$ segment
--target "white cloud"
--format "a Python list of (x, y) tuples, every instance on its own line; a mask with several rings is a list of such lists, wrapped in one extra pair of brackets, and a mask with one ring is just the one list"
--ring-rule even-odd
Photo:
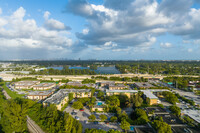
[(171, 48), (172, 46), (172, 44), (167, 42), (165, 43), (160, 43), (160, 46), (163, 48)]
[(44, 25), (47, 29), (52, 30), (70, 30), (71, 28), (67, 26), (65, 26), (65, 24), (57, 20), (53, 19), (49, 19), (50, 15), (50, 12), (46, 11), (44, 14), (45, 24)]
[(189, 48), (188, 51), (189, 53), (193, 52), (193, 49)]
[(87, 35), (89, 31), (89, 29), (83, 29), (82, 33), (85, 35)]
[(2, 13), (2, 9), (0, 7), (0, 16)]
[[(8, 50), (8, 54), (15, 55), (13, 54), (19, 55), (19, 51), (20, 53), (20, 57), (23, 52), (25, 56), (26, 52), (28, 52), (30, 57), (39, 56), (37, 55), (46, 56), (45, 54), (49, 53), (53, 55), (55, 55), (50, 52), (56, 50), (60, 51), (59, 54), (68, 49), (73, 45), (72, 39), (71, 39), (67, 37), (68, 33), (69, 32), (63, 31), (59, 31), (61, 30), (65, 28), (66, 28), (64, 24), (56, 20), (52, 19), (48, 19), (50, 14), (49, 12), (45, 12), (44, 16), (45, 20), (46, 21), (53, 22), (54, 24), (54, 28), (55, 30), (46, 29), (45, 27), (39, 27), (34, 19), (23, 19), (26, 14), (26, 10), (22, 7), (18, 9), (9, 16), (3, 16), (3, 13), (0, 17), (0, 44), (1, 48), (0, 52), (4, 53), (3, 52), (3, 48)], [(11, 52), (10, 54), (8, 49), (14, 49), (16, 50)], [(32, 52), (30, 50), (28, 49), (32, 49)], [(33, 53), (35, 54), (31, 54), (29, 53)], [(37, 54), (36, 52), (38, 52), (38, 55)], [(28, 57), (23, 57), (26, 58)]]
[(50, 14), (50, 12), (46, 11), (43, 16), (46, 20), (49, 18)]

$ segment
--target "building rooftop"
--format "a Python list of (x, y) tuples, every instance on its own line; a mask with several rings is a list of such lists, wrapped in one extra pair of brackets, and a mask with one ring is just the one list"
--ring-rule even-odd
[(73, 84), (81, 85), (83, 83), (76, 81), (71, 81), (67, 83), (68, 85)]
[(181, 112), (184, 113), (186, 115), (187, 115), (195, 121), (199, 123), (200, 123), (200, 110), (196, 110), (188, 109), (190, 110), (185, 110)]
[(55, 85), (55, 83), (40, 83), (40, 84), (33, 86), (36, 87), (49, 87), (53, 85)]
[(173, 132), (178, 133), (199, 133), (199, 129), (185, 126), (173, 126), (172, 129)]
[(56, 93), (54, 94), (50, 97), (45, 100), (44, 103), (58, 104), (66, 97), (67, 97), (69, 93), (64, 91), (61, 90), (63, 89), (60, 90)]
[(154, 95), (151, 91), (147, 90), (145, 90), (143, 91), (145, 96), (151, 99), (158, 99), (158, 97)]
[(41, 81), (18, 81), (20, 82), (16, 82), (15, 85), (16, 86), (29, 86), (39, 83)]
[(147, 113), (148, 114), (153, 111), (155, 115), (156, 114), (169, 114), (169, 112), (167, 112), (164, 108), (158, 107), (146, 107), (145, 109)]
[(109, 84), (109, 87), (127, 87), (123, 84)]
[(134, 84), (139, 87), (144, 88), (149, 87), (147, 88), (151, 87), (155, 87), (154, 86), (147, 82), (138, 82), (134, 83)]
[(103, 81), (100, 83), (105, 84), (115, 84), (115, 81)]
[(163, 119), (163, 121), (170, 125), (172, 124), (175, 125), (173, 124), (178, 124), (185, 125), (179, 118), (172, 114), (156, 114), (156, 116), (164, 118)]
[(74, 92), (91, 92), (91, 89), (61, 89), (60, 91), (65, 92), (69, 92), (67, 93)]
[(137, 93), (139, 91), (137, 90), (106, 90), (106, 93)]
[(31, 91), (33, 92), (29, 92), (28, 96), (47, 96), (51, 93), (53, 92), (51, 91)]

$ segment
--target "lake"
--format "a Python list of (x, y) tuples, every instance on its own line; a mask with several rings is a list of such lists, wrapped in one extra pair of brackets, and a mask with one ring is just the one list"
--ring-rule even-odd
[[(120, 74), (120, 72), (114, 67), (98, 67), (97, 70), (93, 70), (97, 73), (104, 74)], [(69, 67), (69, 69), (77, 69), (81, 70), (86, 69), (91, 69), (89, 67), (85, 67), (73, 66), (74, 67)], [(47, 69), (53, 68), (54, 69), (61, 70), (64, 68), (62, 67), (47, 67)]]

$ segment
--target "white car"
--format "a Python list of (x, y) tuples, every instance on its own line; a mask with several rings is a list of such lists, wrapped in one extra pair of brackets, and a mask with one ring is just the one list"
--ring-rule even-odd
[(76, 121), (77, 120), (79, 120), (81, 119), (77, 116), (75, 116)]

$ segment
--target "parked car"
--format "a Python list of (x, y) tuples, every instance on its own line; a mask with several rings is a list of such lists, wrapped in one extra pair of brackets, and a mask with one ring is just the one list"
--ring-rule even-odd
[(94, 121), (94, 124), (99, 124), (99, 122), (98, 121)]
[(80, 109), (80, 111), (84, 111), (84, 109)]
[(109, 124), (108, 120), (107, 122), (106, 120), (105, 124)]
[(78, 110), (73, 110), (73, 112), (78, 112)]
[(77, 120), (79, 120), (81, 119), (77, 116), (75, 116), (76, 121)]
[(83, 122), (86, 124), (89, 122), (86, 120)]
[(71, 112), (71, 115), (76, 115), (78, 113), (74, 112)]

